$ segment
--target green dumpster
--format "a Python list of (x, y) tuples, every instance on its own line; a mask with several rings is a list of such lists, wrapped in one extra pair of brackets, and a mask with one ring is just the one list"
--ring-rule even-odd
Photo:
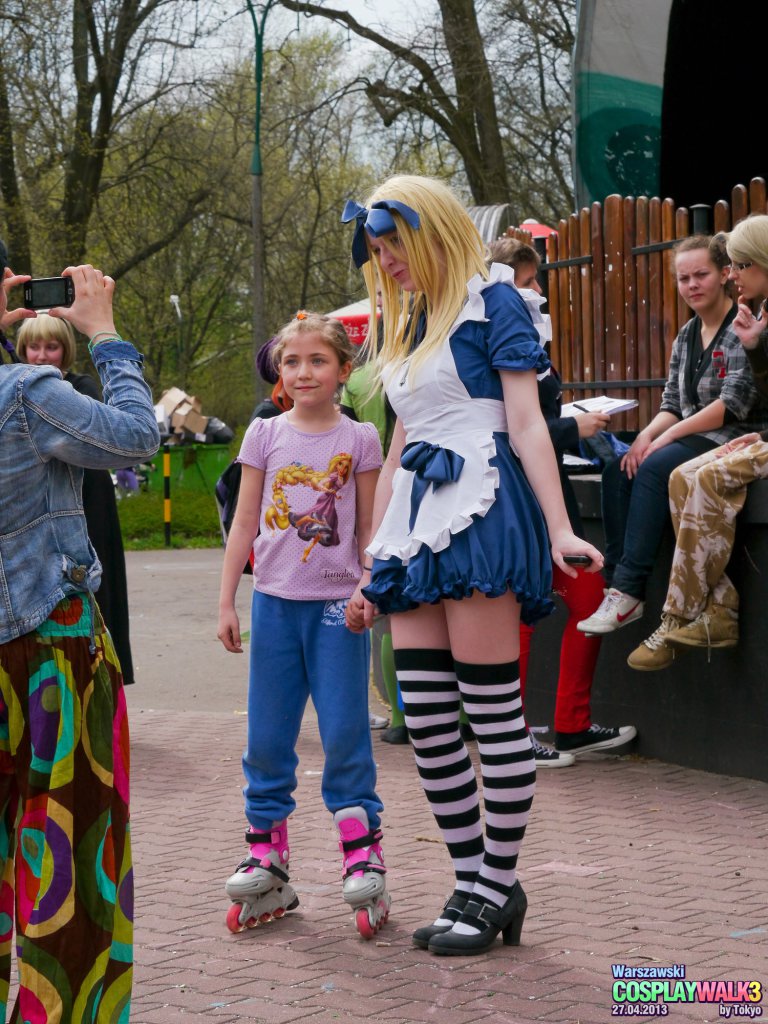
[[(213, 444), (170, 445), (170, 477), (171, 495), (181, 490), (189, 490), (207, 493), (213, 495), (216, 482), (231, 460), (229, 445)], [(163, 454), (165, 449), (161, 448), (153, 460), (155, 468), (148, 476), (148, 487), (150, 491), (163, 492)]]

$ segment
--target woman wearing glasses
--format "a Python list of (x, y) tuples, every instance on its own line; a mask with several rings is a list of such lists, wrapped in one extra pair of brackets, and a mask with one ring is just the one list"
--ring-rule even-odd
[[(676, 543), (668, 591), (659, 628), (629, 656), (628, 665), (639, 670), (655, 670), (670, 666), (678, 649), (688, 647), (733, 647), (738, 641), (738, 594), (725, 571), (733, 547), (736, 518), (744, 505), (748, 483), (768, 476), (768, 429), (760, 433), (749, 433), (678, 467), (671, 475), (669, 493)], [(731, 324), (744, 349), (760, 396), (768, 398), (768, 334), (765, 299), (768, 294), (768, 216), (758, 215), (741, 222), (726, 239), (731, 265), (730, 277), (739, 291), (738, 313)], [(761, 314), (755, 317), (749, 304), (759, 304)]]
[(603, 476), (602, 500), (606, 543), (604, 575), (609, 586), (601, 603), (592, 615), (578, 623), (577, 629), (591, 636), (612, 632), (643, 616), (646, 583), (650, 576), (668, 518), (668, 491), (670, 475), (678, 466), (759, 427), (752, 411), (758, 396), (743, 348), (732, 325), (738, 311), (727, 289), (730, 267), (724, 237), (693, 236), (680, 243), (675, 249), (675, 268), (679, 293), (695, 315), (681, 329), (673, 345), (668, 377), (659, 412), (637, 437), (624, 458), (608, 466)]

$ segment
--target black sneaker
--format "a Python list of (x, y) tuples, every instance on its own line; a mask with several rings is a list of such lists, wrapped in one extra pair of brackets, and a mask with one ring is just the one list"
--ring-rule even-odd
[(407, 728), (404, 724), (400, 726), (392, 726), (382, 731), (380, 738), (383, 742), (398, 745), (404, 745), (410, 742)]
[(637, 734), (635, 726), (611, 727), (602, 727), (594, 723), (586, 730), (575, 733), (555, 732), (555, 750), (577, 754), (595, 751), (605, 751), (624, 746), (633, 740)]
[(562, 768), (574, 765), (576, 759), (572, 754), (558, 751), (548, 746), (543, 745), (532, 735), (531, 739), (535, 762), (537, 768)]

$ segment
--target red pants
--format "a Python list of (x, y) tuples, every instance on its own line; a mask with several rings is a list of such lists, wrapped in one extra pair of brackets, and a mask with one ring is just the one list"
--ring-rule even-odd
[[(600, 647), (600, 637), (588, 637), (576, 629), (577, 622), (589, 616), (602, 601), (604, 581), (600, 574), (579, 571), (576, 578), (568, 577), (558, 566), (553, 566), (553, 591), (564, 600), (568, 614), (561, 645), (560, 668), (556, 696), (554, 727), (556, 732), (578, 732), (588, 729), (591, 724), (590, 698), (594, 671)], [(521, 692), (524, 700), (531, 639), (533, 628), (520, 623), (520, 670)]]

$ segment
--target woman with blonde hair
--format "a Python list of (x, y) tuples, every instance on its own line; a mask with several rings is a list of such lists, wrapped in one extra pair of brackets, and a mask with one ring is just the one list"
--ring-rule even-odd
[[(125, 686), (134, 682), (134, 672), (130, 642), (127, 579), (124, 551), (115, 493), (110, 472), (106, 469), (84, 468), (83, 473), (82, 498), (88, 533), (102, 567), (102, 577), (98, 595), (99, 608), (112, 638), (120, 663)], [(77, 392), (98, 401), (102, 400), (98, 384), (91, 375), (72, 372), (76, 355), (75, 335), (69, 322), (40, 312), (36, 317), (22, 321), (16, 337), (16, 352), (21, 361), (33, 365), (48, 365), (56, 367)]]
[[(473, 955), (489, 948), (500, 931), (506, 945), (518, 944), (528, 902), (516, 877), (516, 865), (535, 787), (535, 763), (521, 708), (518, 661), (520, 617), (531, 624), (551, 611), (551, 561), (571, 576), (565, 556), (581, 556), (597, 571), (603, 562), (599, 551), (572, 533), (563, 502), (556, 460), (538, 401), (536, 375), (549, 365), (509, 267), (487, 266), (483, 243), (467, 212), (445, 184), (423, 177), (395, 176), (375, 190), (364, 207), (349, 201), (342, 219), (356, 222), (352, 258), (363, 269), (373, 312), (377, 285), (381, 287), (384, 325), (379, 361), (384, 388), (397, 416), (393, 440), (377, 488), (371, 541), (360, 587), (348, 605), (348, 625), (355, 630), (371, 624), (374, 606), (391, 616), (396, 668), (421, 781), (454, 865), (454, 891), (435, 922), (414, 932), (414, 944), (440, 955)], [(476, 777), (459, 729), (460, 697), (476, 737), (483, 778), (485, 822), (482, 826)]]
[[(668, 590), (660, 626), (628, 656), (628, 664), (637, 670), (654, 671), (671, 665), (678, 650), (692, 647), (719, 648), (737, 645), (739, 595), (725, 571), (733, 548), (737, 515), (743, 507), (750, 482), (768, 477), (768, 430), (746, 434), (678, 467), (670, 477), (669, 498), (676, 541)], [(768, 329), (766, 325), (766, 297), (768, 293), (768, 215), (756, 215), (739, 223), (727, 238), (727, 251), (731, 261), (730, 276), (739, 291), (739, 305), (732, 327), (745, 350), (756, 386), (763, 399), (768, 399)], [(749, 302), (760, 306), (760, 319), (752, 313)], [(768, 410), (762, 405), (763, 426), (768, 422)]]

